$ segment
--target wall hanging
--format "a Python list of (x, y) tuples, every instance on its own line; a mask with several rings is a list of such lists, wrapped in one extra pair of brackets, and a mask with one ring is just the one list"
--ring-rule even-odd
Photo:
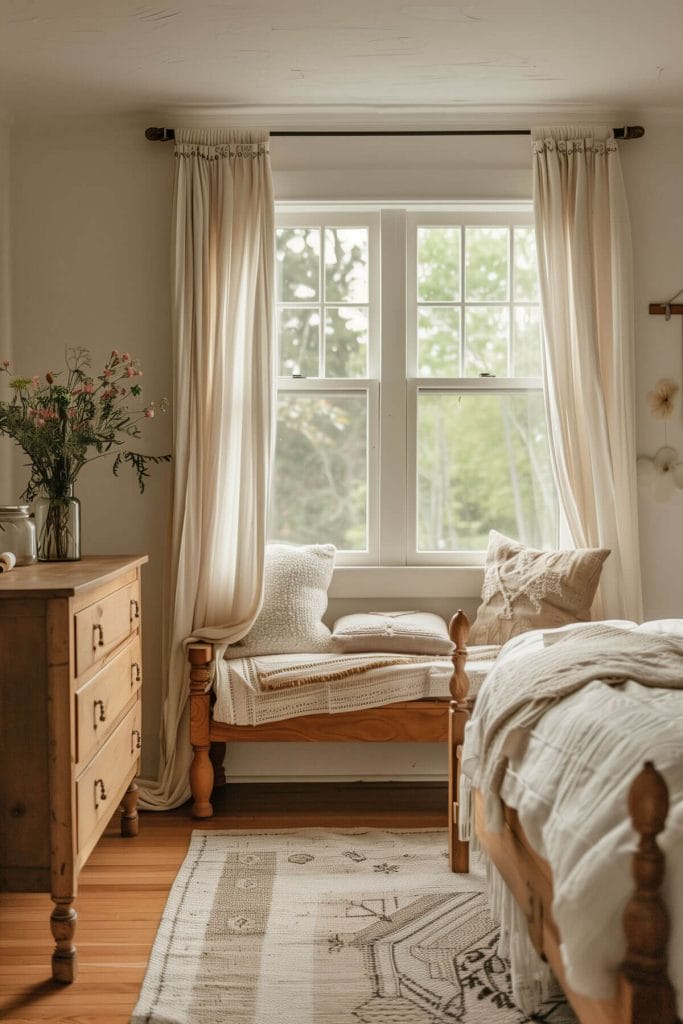
[(637, 460), (637, 473), (639, 486), (651, 493), (655, 500), (664, 501), (669, 499), (676, 488), (683, 489), (683, 464), (676, 449), (668, 444), (667, 433), (667, 421), (672, 417), (679, 387), (674, 381), (668, 378), (663, 378), (658, 381), (653, 389), (647, 393), (647, 400), (652, 417), (663, 420), (664, 443), (653, 456), (639, 456)]

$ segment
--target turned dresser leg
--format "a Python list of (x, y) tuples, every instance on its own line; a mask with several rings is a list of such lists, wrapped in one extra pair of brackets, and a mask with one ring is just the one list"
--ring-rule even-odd
[(132, 781), (122, 799), (122, 809), (120, 825), (121, 829), (121, 835), (124, 837), (134, 837), (138, 835), (138, 813), (137, 809), (138, 795), (139, 791), (135, 781)]
[(52, 934), (55, 940), (55, 947), (52, 957), (52, 976), (55, 981), (66, 984), (74, 982), (78, 972), (77, 951), (73, 941), (74, 937), (77, 915), (72, 906), (73, 899), (69, 897), (65, 898), (52, 896), (55, 907), (50, 918), (50, 923)]

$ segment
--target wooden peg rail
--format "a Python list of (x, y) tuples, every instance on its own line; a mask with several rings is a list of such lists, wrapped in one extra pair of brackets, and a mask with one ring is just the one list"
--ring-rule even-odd
[(649, 315), (662, 315), (666, 316), (668, 311), (670, 315), (683, 315), (683, 303), (674, 303), (669, 305), (662, 303), (651, 303), (649, 306)]

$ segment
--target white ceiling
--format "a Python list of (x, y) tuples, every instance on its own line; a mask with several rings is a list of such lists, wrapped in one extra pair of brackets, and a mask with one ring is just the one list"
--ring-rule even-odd
[(153, 0), (0, 0), (0, 108), (16, 116), (106, 112), (135, 113), (235, 106), (289, 109), (334, 105), (341, 108), (425, 107), (500, 108), (592, 105), (635, 114), (640, 111), (683, 108), (683, 63), (680, 59), (683, 24), (682, 0), (482, 0), (240, 0), (176, 0), (168, 6)]

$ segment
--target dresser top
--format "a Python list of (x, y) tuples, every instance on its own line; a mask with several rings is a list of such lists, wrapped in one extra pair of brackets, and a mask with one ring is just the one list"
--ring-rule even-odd
[(0, 574), (0, 599), (19, 596), (26, 597), (73, 596), (92, 586), (105, 583), (123, 572), (140, 566), (148, 561), (147, 555), (103, 555), (85, 557), (78, 561), (70, 562), (42, 562), (27, 566), (17, 567), (9, 572)]

